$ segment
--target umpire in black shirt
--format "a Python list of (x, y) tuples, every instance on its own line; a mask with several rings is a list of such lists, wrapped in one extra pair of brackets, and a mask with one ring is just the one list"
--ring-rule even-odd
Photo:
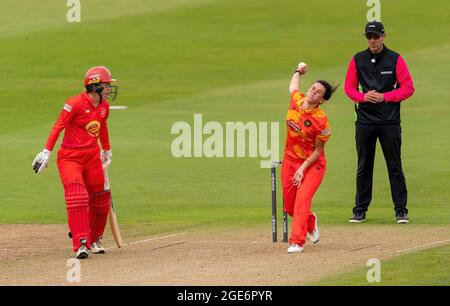
[(355, 205), (350, 223), (356, 223), (365, 221), (366, 215), (372, 196), (373, 174), (376, 144), (378, 138), (379, 139), (388, 170), (392, 199), (394, 203), (397, 223), (409, 223), (407, 204), (407, 189), (401, 161), (401, 141), (400, 108), (401, 102), (411, 96), (414, 91), (413, 82), (405, 62), (399, 54), (387, 48), (384, 44), (386, 34), (382, 22), (370, 22), (366, 25), (364, 34), (368, 42), (368, 48), (358, 53), (351, 59), (348, 69), (345, 82), (345, 91), (348, 97), (354, 102), (356, 116), (355, 131), (356, 146), (358, 157), (358, 167), (356, 181), (356, 190)]

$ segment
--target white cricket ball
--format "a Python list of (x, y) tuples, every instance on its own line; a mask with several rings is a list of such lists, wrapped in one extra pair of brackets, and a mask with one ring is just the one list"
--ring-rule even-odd
[(304, 71), (306, 72), (308, 68), (306, 63), (302, 62), (301, 61), (298, 65), (298, 69), (300, 69), (304, 67), (305, 65), (306, 67)]

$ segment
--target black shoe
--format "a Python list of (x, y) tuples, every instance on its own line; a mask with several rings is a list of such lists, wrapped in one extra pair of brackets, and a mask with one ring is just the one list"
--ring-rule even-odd
[(407, 213), (403, 213), (405, 212), (396, 214), (396, 223), (399, 224), (407, 224), (409, 223), (409, 219), (407, 215)]
[(350, 218), (349, 222), (352, 223), (360, 223), (366, 221), (366, 216), (365, 212), (357, 212), (359, 213), (354, 213), (352, 217)]

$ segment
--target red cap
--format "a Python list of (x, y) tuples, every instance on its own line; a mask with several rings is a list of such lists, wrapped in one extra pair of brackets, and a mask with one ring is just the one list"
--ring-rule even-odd
[(90, 68), (87, 72), (84, 79), (84, 86), (92, 84), (103, 83), (115, 82), (116, 80), (117, 79), (112, 79), (111, 73), (108, 68), (107, 68), (103, 66), (97, 66)]

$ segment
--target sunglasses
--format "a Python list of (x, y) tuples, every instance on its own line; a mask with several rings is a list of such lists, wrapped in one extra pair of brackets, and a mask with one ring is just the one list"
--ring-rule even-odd
[(366, 39), (369, 40), (373, 39), (377, 40), (381, 37), (380, 36), (379, 34), (372, 33), (369, 33), (365, 34)]

